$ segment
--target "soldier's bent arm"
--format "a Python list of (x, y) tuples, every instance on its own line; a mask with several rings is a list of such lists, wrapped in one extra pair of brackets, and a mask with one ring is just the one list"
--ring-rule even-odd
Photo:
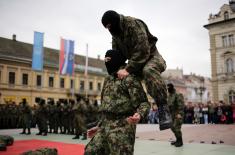
[(125, 80), (126, 89), (127, 89), (130, 96), (130, 101), (132, 104), (132, 106), (136, 109), (136, 113), (138, 108), (138, 113), (140, 114), (141, 118), (142, 119), (146, 117), (149, 111), (150, 107), (150, 105), (147, 99), (146, 93), (145, 93), (142, 85), (140, 81), (137, 77), (133, 76), (128, 76)]

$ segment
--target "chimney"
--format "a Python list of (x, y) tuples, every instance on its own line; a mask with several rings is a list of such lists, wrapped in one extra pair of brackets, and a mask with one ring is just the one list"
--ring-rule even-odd
[(16, 34), (13, 34), (12, 36), (12, 40), (15, 41), (16, 41)]
[(100, 60), (100, 55), (97, 55), (97, 59)]

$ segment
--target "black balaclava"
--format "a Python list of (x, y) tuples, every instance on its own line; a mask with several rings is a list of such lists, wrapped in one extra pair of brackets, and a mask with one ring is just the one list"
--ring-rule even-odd
[(105, 55), (105, 59), (106, 57), (110, 57), (112, 59), (106, 62), (105, 63), (107, 70), (110, 75), (116, 73), (119, 69), (120, 67), (125, 65), (126, 58), (121, 54), (122, 53), (116, 50), (108, 50)]
[(171, 94), (175, 92), (175, 89), (173, 84), (172, 83), (168, 83), (170, 84), (167, 84), (167, 88), (169, 93)]
[(105, 27), (109, 24), (111, 24), (111, 26), (109, 30), (110, 32), (113, 36), (118, 35), (119, 35), (121, 31), (120, 24), (120, 15), (116, 12), (112, 10), (108, 10), (110, 11), (107, 11), (103, 14), (102, 19), (102, 23), (104, 26)]

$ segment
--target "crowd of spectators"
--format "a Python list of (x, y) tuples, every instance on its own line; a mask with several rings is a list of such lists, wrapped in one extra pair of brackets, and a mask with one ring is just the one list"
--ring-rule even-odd
[[(228, 104), (222, 101), (218, 102), (220, 103), (210, 103), (212, 102), (204, 103), (193, 103), (189, 102), (185, 105), (184, 112), (184, 123), (187, 124), (230, 124), (235, 123), (235, 102)], [(158, 123), (158, 113), (156, 104), (152, 104), (152, 107), (149, 113), (148, 122), (149, 124), (153, 124)]]

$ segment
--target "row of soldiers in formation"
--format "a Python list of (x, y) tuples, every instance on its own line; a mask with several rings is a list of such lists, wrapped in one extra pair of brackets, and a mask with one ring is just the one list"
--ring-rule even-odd
[(84, 135), (82, 139), (86, 139), (86, 133), (87, 125), (91, 124), (97, 121), (98, 110), (97, 106), (98, 106), (97, 100), (90, 102), (88, 98), (85, 98), (81, 96), (78, 96), (76, 101), (72, 100), (60, 100), (55, 103), (54, 100), (50, 100), (46, 103), (44, 99), (40, 99), (36, 101), (38, 103), (37, 106), (30, 107), (25, 98), (18, 106), (14, 103), (0, 104), (0, 127), (5, 129), (10, 128), (23, 128), (22, 134), (31, 134), (30, 128), (37, 126), (39, 130), (38, 135), (42, 135), (46, 136), (48, 132), (49, 133), (74, 134), (77, 135), (73, 138), (79, 138), (80, 135)]

